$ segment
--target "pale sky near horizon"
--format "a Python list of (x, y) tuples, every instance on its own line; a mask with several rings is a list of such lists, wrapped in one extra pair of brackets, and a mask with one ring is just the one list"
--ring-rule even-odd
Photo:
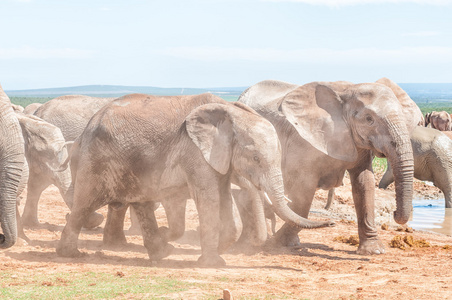
[(95, 84), (171, 87), (212, 87), (249, 86), (264, 79), (276, 79), (301, 84), (312, 81), (348, 80), (355, 82), (369, 82), (385, 76), (399, 83), (414, 82), (452, 82), (452, 0), (204, 0), (120, 1), (116, 0), (0, 0), (0, 82), (5, 90), (60, 87)]

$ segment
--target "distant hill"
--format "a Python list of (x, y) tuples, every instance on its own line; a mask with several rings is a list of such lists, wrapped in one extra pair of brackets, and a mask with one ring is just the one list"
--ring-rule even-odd
[(129, 86), (107, 85), (89, 85), (85, 86), (66, 87), (56, 88), (37, 89), (23, 90), (16, 90), (4, 91), (11, 97), (56, 97), (64, 95), (79, 94), (102, 97), (117, 97), (128, 94), (135, 93), (141, 93), (157, 95), (186, 95), (199, 94), (209, 92), (222, 96), (238, 97), (246, 87), (204, 88), (166, 88), (143, 86)]
[[(108, 85), (87, 85), (82, 86), (54, 88), (23, 90), (10, 90), (5, 92), (11, 97), (21, 97), (19, 98), (29, 97), (52, 98), (64, 95), (79, 94), (102, 97), (118, 97), (126, 94), (135, 93), (141, 93), (157, 95), (185, 95), (198, 94), (208, 92), (218, 95), (229, 101), (235, 101), (247, 87), (231, 87), (209, 88), (167, 88), (144, 86), (130, 86)], [(418, 103), (425, 103), (443, 101), (447, 102), (452, 101), (452, 83), (400, 83), (399, 85), (409, 94), (412, 99)]]
[(436, 102), (441, 101), (445, 101), (447, 102), (452, 101), (452, 83), (400, 83), (399, 85), (406, 91), (415, 102), (420, 103), (428, 103), (432, 101)]

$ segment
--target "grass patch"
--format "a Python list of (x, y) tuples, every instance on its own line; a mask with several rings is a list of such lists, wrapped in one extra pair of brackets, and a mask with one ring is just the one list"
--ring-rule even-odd
[(142, 273), (132, 274), (124, 274), (119, 272), (110, 274), (90, 272), (84, 273), (60, 273), (48, 275), (42, 274), (31, 276), (21, 276), (21, 274), (14, 275), (13, 273), (7, 272), (0, 272), (1, 281), (0, 298), (5, 299), (68, 299), (72, 298), (95, 299), (124, 298), (142, 298), (151, 299), (165, 295), (175, 293), (186, 291), (195, 285), (199, 288), (205, 289), (204, 284), (200, 283), (195, 284), (172, 278), (147, 275)]
[(449, 113), (452, 113), (452, 101), (443, 101), (441, 102), (421, 103), (417, 103), (423, 114), (425, 116), (426, 113), (434, 111), (445, 111)]
[(383, 174), (386, 170), (387, 166), (387, 159), (385, 158), (380, 158), (376, 157), (373, 159), (372, 166), (374, 173), (379, 173)]
[(32, 103), (44, 103), (54, 98), (52, 97), (10, 97), (10, 99), (13, 104), (20, 105), (23, 107), (25, 107)]

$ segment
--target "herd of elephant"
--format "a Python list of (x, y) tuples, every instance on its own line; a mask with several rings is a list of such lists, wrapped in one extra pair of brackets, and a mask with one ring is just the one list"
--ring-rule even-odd
[[(440, 125), (434, 112), (424, 117), (412, 99), (393, 81), (383, 78), (374, 83), (316, 82), (301, 85), (269, 80), (255, 84), (242, 93), (237, 102), (228, 102), (210, 93), (188, 96), (154, 96), (143, 94), (132, 94), (117, 98), (99, 98), (84, 96), (62, 96), (41, 104), (34, 103), (23, 109), (12, 104), (0, 86), (0, 173), (0, 209), (1, 223), (0, 248), (8, 248), (15, 244), (18, 235), (26, 238), (21, 227), (40, 225), (37, 216), (39, 196), (52, 183), (58, 188), (70, 211), (56, 251), (59, 256), (72, 257), (80, 255), (77, 245), (80, 228), (95, 228), (103, 222), (103, 216), (94, 211), (108, 204), (108, 214), (104, 229), (104, 244), (126, 244), (123, 228), (126, 210), (130, 205), (134, 210), (150, 260), (158, 260), (169, 255), (173, 247), (168, 243), (181, 237), (185, 230), (185, 211), (187, 199), (193, 199), (197, 207), (200, 225), (201, 255), (198, 260), (200, 265), (213, 266), (226, 264), (220, 254), (234, 243), (262, 246), (269, 239), (266, 218), (277, 215), (286, 223), (274, 234), (275, 241), (286, 246), (300, 246), (298, 234), (301, 229), (334, 226), (331, 220), (319, 221), (307, 220), (316, 189), (332, 189), (341, 185), (345, 172), (349, 172), (358, 223), (359, 254), (380, 254), (386, 252), (374, 224), (374, 204), (375, 182), (372, 166), (373, 156), (387, 157), (389, 167), (380, 184), (382, 188), (395, 180), (396, 201), (395, 222), (402, 224), (408, 222), (412, 208), (413, 177), (431, 181), (444, 192), (447, 207), (452, 207), (452, 140), (436, 129), (424, 127), (426, 120), (435, 128)], [(158, 202), (164, 206), (169, 227), (158, 227), (154, 211)], [(23, 215), (19, 216), (18, 197), (26, 185), (28, 189)], [(232, 193), (231, 182), (240, 188)]]

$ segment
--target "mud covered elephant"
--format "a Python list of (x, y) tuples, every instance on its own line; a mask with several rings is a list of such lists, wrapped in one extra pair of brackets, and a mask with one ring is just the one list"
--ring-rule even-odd
[(218, 254), (237, 239), (240, 232), (233, 216), (230, 177), (231, 172), (237, 172), (267, 194), (272, 201), (275, 212), (292, 227), (318, 227), (331, 225), (331, 221), (312, 221), (302, 218), (289, 209), (284, 198), (284, 188), (280, 165), (281, 161), (280, 145), (275, 130), (269, 122), (244, 105), (229, 103), (211, 94), (189, 96), (157, 97), (141, 94), (134, 94), (122, 97), (108, 104), (95, 114), (81, 136), (74, 145), (71, 161), (71, 171), (73, 175), (73, 207), (57, 248), (57, 253), (62, 256), (76, 256), (80, 253), (77, 248), (77, 240), (86, 215), (107, 204), (119, 208), (130, 203), (136, 210), (143, 234), (144, 244), (151, 260), (158, 260), (168, 255), (171, 248), (158, 229), (154, 213), (154, 202), (163, 199), (182, 199), (193, 198), (196, 202), (200, 224), (201, 250), (202, 254), (198, 260), (201, 265), (221, 265), (225, 262)]
[(28, 164), (29, 174), (27, 188), (27, 196), (22, 217), (22, 224), (29, 227), (40, 225), (37, 217), (38, 203), (41, 194), (50, 184), (54, 184), (59, 190), (64, 200), (71, 182), (71, 177), (70, 170), (56, 171), (68, 157), (67, 144), (59, 128), (35, 116), (21, 113), (15, 113), (18, 119), (21, 127), (24, 140), (26, 160)]
[(0, 217), (1, 227), (3, 232), (0, 236), (0, 248), (8, 248), (14, 245), (17, 240), (17, 200), (18, 190), (24, 166), (24, 143), (19, 122), (16, 117), (8, 97), (0, 85)]
[(433, 128), (442, 131), (451, 131), (452, 129), (452, 119), (450, 114), (445, 111), (439, 111), (441, 112), (433, 111), (431, 112), (426, 114), (425, 119), (425, 124), (426, 128), (430, 123), (431, 128)]
[[(308, 216), (315, 191), (319, 188), (328, 190), (341, 185), (345, 171), (349, 172), (352, 186), (352, 190), (358, 222), (359, 243), (358, 254), (379, 254), (385, 251), (374, 224), (374, 200), (375, 186), (372, 168), (373, 152), (382, 157), (387, 157), (394, 167), (397, 209), (394, 213), (395, 221), (401, 224), (408, 222), (412, 210), (413, 176), (413, 157), (409, 135), (414, 127), (413, 122), (408, 124), (403, 116), (401, 105), (391, 89), (384, 85), (376, 83), (351, 84), (347, 82), (323, 83), (314, 82), (300, 86), (279, 81), (263, 81), (249, 88), (240, 96), (239, 101), (250, 106), (272, 123), (276, 129), (282, 146), (282, 167), (285, 189), (288, 196), (292, 201), (291, 208), (302, 217)], [(284, 245), (292, 246), (300, 245), (298, 234), (300, 228), (295, 228), (286, 223), (276, 234), (276, 239)]]
[[(444, 194), (445, 198), (445, 204), (446, 208), (452, 208), (452, 140), (436, 129), (421, 127), (416, 127), (411, 135), (411, 142), (413, 150), (414, 162), (414, 177), (420, 180), (425, 180), (433, 182)], [(393, 171), (389, 162), (388, 167), (379, 184), (379, 188), (385, 188), (394, 181)]]

